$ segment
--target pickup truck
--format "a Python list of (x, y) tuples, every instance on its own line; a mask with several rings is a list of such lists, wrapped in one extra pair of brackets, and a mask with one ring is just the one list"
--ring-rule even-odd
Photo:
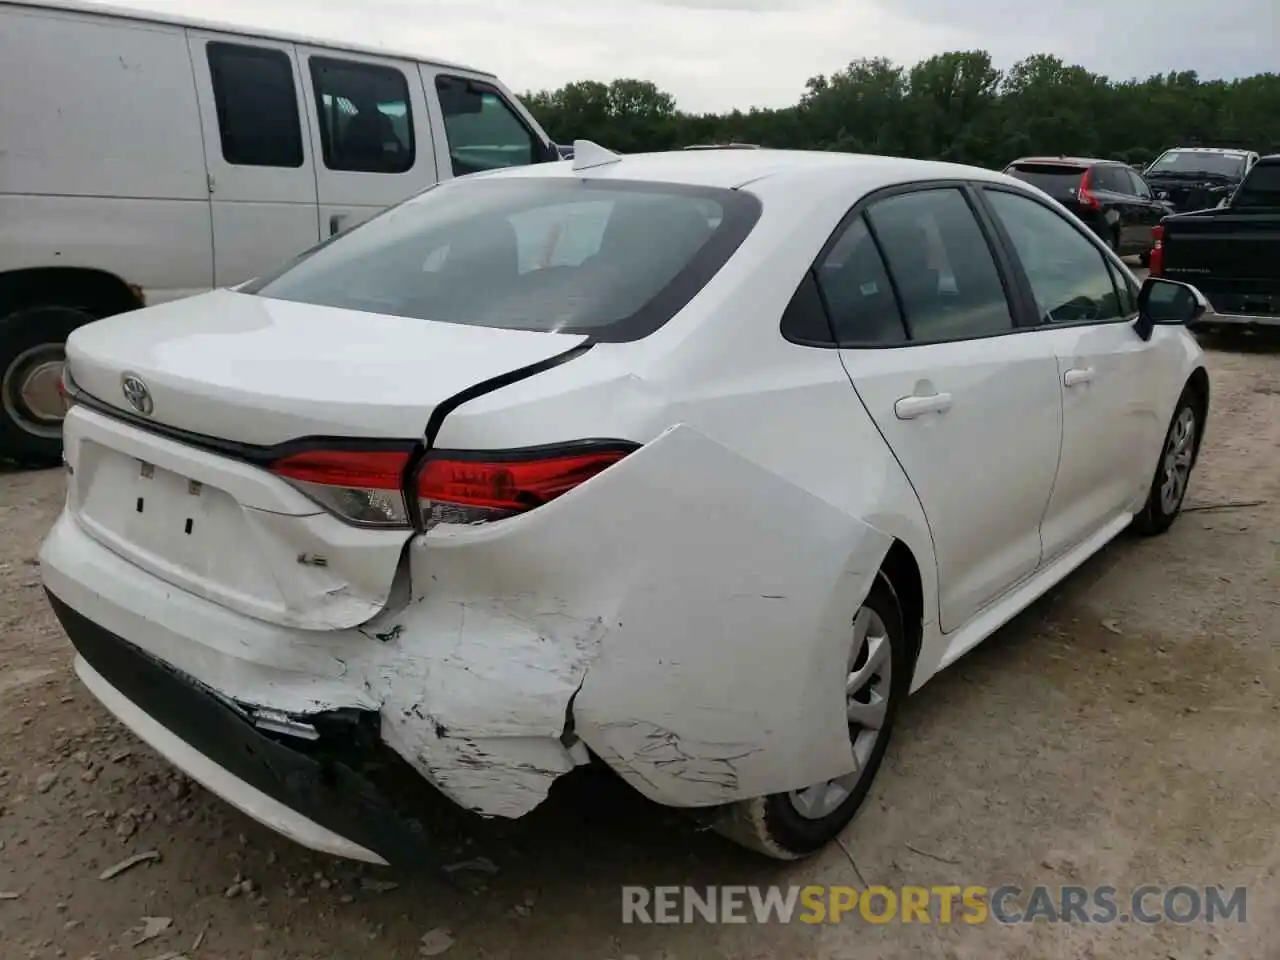
[(1280, 154), (1261, 157), (1228, 199), (1219, 207), (1165, 216), (1153, 231), (1154, 244), (1150, 260), (1150, 274), (1195, 285), (1213, 306), (1195, 325), (1202, 330), (1271, 328), (1280, 332)]

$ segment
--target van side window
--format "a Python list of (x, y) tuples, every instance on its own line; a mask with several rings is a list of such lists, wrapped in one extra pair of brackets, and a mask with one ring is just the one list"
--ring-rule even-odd
[(207, 50), (223, 155), (227, 163), (235, 165), (298, 168), (305, 162), (292, 64), (288, 55), (277, 49), (210, 41)]
[(442, 109), (454, 176), (458, 176), (490, 169), (531, 164), (537, 156), (534, 135), (498, 92), (487, 84), (463, 78), (440, 75), (436, 79), (436, 88)]
[(414, 164), (415, 146), (408, 87), (404, 75), (391, 67), (311, 56), (309, 62), (325, 166), (331, 170), (398, 174), (410, 170)]

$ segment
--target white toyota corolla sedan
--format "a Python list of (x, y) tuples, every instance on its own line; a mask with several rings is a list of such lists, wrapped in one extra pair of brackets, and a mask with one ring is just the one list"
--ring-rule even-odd
[(1034, 187), (986, 169), (872, 156), (727, 149), (619, 157), (580, 141), (573, 160), (447, 181), (252, 283), (104, 320), (76, 330), (67, 344), (65, 451), (69, 496), (41, 554), (44, 581), (85, 685), (127, 726), (190, 776), (258, 820), (315, 849), (373, 862), (429, 856), (429, 844), (383, 783), (388, 767), (409, 766), (455, 803), (486, 817), (520, 818), (577, 766), (598, 761), (658, 804), (701, 810), (729, 836), (775, 858), (803, 856), (831, 841), (865, 800), (903, 700), (1127, 528), (1158, 534), (1178, 515), (1204, 431), (1210, 389), (1201, 354), (1183, 324), (1206, 310), (1195, 288), (1159, 279), (1140, 285), (1093, 233)]

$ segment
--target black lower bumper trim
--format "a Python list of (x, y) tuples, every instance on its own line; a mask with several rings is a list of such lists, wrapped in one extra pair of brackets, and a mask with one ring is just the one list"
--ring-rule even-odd
[(376, 737), (378, 715), (370, 711), (337, 711), (306, 718), (320, 731), (320, 739), (297, 747), (262, 733), (239, 707), (199, 682), (84, 617), (50, 592), (50, 604), (78, 653), (116, 690), (179, 738), (236, 777), (321, 826), (381, 856), (386, 862), (422, 864), (428, 853), (419, 826), (401, 818), (392, 805), (358, 768), (403, 762)]

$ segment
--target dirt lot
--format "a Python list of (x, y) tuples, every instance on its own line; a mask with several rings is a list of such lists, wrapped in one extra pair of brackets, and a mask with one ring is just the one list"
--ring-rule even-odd
[[(763, 864), (605, 781), (566, 782), (530, 819), (510, 826), (476, 823), (444, 808), (435, 816), (444, 864), (486, 856), (498, 872), (458, 871), (449, 885), (427, 875), (391, 874), (309, 854), (262, 829), (175, 773), (98, 708), (70, 674), (68, 649), (38, 587), (37, 544), (61, 505), (61, 473), (0, 473), (0, 893), (0, 949), (2, 957), (189, 957), (193, 960), (416, 957), (424, 934), (445, 927), (454, 938), (450, 958), (921, 957), (941, 960), (1280, 957), (1267, 935), (1280, 919), (1275, 802), (1280, 793), (1280, 374), (1280, 354), (1236, 346), (1210, 354), (1214, 393), (1209, 439), (1188, 503), (1201, 508), (1244, 500), (1265, 504), (1190, 511), (1165, 539), (1119, 541), (910, 702), (869, 806), (837, 847), (799, 866)], [(1139, 926), (870, 925), (858, 919), (835, 926), (623, 926), (619, 890), (621, 884), (861, 883), (876, 884), (1111, 884), (1124, 890), (1143, 883), (1248, 885), (1248, 923)], [(127, 856), (150, 850), (160, 857), (104, 882), (98, 874)], [(151, 916), (158, 937), (136, 945)]]

